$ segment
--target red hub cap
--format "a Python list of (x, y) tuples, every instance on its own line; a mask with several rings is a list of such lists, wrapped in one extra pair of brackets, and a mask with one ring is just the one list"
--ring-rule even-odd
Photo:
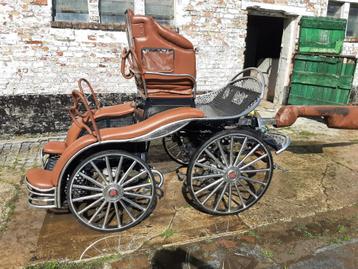
[(114, 197), (118, 196), (118, 191), (115, 189), (113, 189), (109, 191), (109, 195), (110, 197)]
[(227, 174), (228, 179), (233, 180), (235, 180), (237, 177), (237, 172), (235, 171), (229, 171)]

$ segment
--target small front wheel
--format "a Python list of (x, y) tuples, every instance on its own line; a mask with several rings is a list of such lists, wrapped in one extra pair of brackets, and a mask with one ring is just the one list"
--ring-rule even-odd
[(180, 131), (173, 134), (163, 137), (162, 143), (165, 150), (171, 159), (180, 164), (184, 165), (188, 165), (190, 158), (191, 154), (195, 149), (190, 141), (187, 136), (185, 131)]
[(190, 161), (187, 174), (186, 184), (196, 207), (204, 212), (215, 215), (223, 215), (236, 214), (247, 209), (257, 202), (263, 195), (267, 189), (271, 180), (273, 168), (272, 156), (264, 141), (250, 131), (224, 131), (214, 136), (202, 145)]
[(130, 228), (144, 220), (154, 209), (156, 202), (156, 186), (153, 175), (147, 164), (135, 155), (119, 150), (107, 150), (92, 155), (79, 164), (72, 175), (68, 183), (67, 190), (67, 197), (70, 209), (80, 222), (93, 229), (101, 231), (121, 231)]

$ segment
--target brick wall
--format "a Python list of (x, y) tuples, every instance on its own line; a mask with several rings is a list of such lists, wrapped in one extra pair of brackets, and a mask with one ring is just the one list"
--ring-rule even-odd
[[(358, 43), (356, 42), (345, 42), (344, 45), (342, 54), (345, 55), (351, 55), (356, 57), (357, 59), (358, 57)], [(351, 95), (351, 102), (355, 104), (358, 104), (358, 65), (356, 68), (354, 77), (353, 81), (353, 85)]]
[(124, 32), (51, 28), (51, 6), (44, 0), (40, 1), (20, 0), (9, 1), (0, 1), (0, 45), (0, 66), (2, 73), (0, 80), (0, 95), (37, 94), (68, 94), (75, 88), (77, 79), (81, 77), (88, 78), (99, 92), (122, 92), (133, 91), (133, 83), (122, 79), (119, 73), (119, 60), (121, 48), (126, 45)]
[[(88, 78), (99, 92), (135, 92), (134, 83), (122, 78), (119, 72), (121, 50), (127, 43), (124, 31), (112, 31), (52, 28), (50, 24), (51, 20), (51, 1), (42, 0), (0, 1), (0, 43), (0, 66), (2, 75), (0, 79), (0, 95), (33, 94), (68, 94), (76, 87), (76, 80), (81, 77)], [(218, 81), (224, 83), (228, 77), (232, 76), (233, 70), (240, 70), (243, 63), (243, 54), (246, 22), (245, 12), (241, 12), (238, 1), (210, 1), (210, 5), (205, 1), (184, 1), (179, 8), (184, 10), (177, 15), (176, 22), (182, 34), (190, 38), (200, 50), (198, 57), (198, 84), (208, 90), (218, 85)], [(96, 20), (96, 16), (92, 15), (92, 19)]]
[[(86, 29), (71, 29), (72, 24), (68, 23), (65, 28), (54, 28), (62, 25), (51, 23), (51, 0), (0, 0), (0, 103), (6, 103), (11, 99), (15, 108), (0, 109), (0, 134), (9, 133), (37, 132), (48, 131), (46, 128), (31, 128), (31, 119), (27, 120), (26, 129), (21, 120), (27, 117), (32, 108), (36, 112), (36, 102), (31, 102), (27, 95), (37, 98), (50, 95), (49, 102), (60, 103), (76, 86), (76, 82), (81, 76), (89, 79), (97, 92), (101, 93), (105, 98), (115, 96), (116, 101), (135, 94), (134, 82), (122, 78), (119, 71), (121, 49), (127, 45), (125, 32), (121, 31), (121, 27), (114, 26), (104, 27), (98, 24), (98, 0), (89, 0), (89, 13), (92, 23), (75, 26), (85, 28), (98, 28), (102, 30)], [(294, 10), (298, 9), (316, 15), (324, 15), (328, 0), (241, 0), (175, 0), (175, 25), (183, 35), (190, 39), (199, 51), (197, 55), (198, 87), (200, 91), (208, 91), (222, 86), (237, 72), (243, 68), (247, 17), (247, 10), (243, 9), (243, 3), (251, 3), (266, 4), (270, 7), (286, 6)], [(49, 119), (49, 115), (59, 115), (58, 119), (67, 119), (65, 110), (53, 111), (57, 107), (43, 106), (44, 110), (38, 113), (38, 122), (44, 121), (44, 126), (56, 126), (49, 131), (64, 130), (67, 122), (60, 123), (53, 125), (46, 123)], [(9, 118), (16, 118), (15, 128), (9, 128)], [(25, 110), (23, 100), (28, 103)], [(58, 95), (58, 101), (54, 100)]]
[[(37, 126), (33, 128), (33, 132), (64, 130), (68, 122), (52, 124), (47, 122), (53, 116), (58, 115), (59, 120), (67, 118), (63, 109), (56, 110), (57, 106), (41, 106), (44, 110), (39, 112), (34, 102), (29, 101), (42, 96), (51, 96), (47, 103), (55, 103), (60, 104), (76, 86), (76, 81), (81, 77), (87, 78), (93, 85), (96, 91), (103, 94), (115, 93), (127, 96), (135, 93), (135, 87), (133, 81), (129, 81), (122, 78), (119, 71), (120, 65), (120, 53), (123, 47), (127, 46), (125, 31), (114, 31), (83, 29), (57, 28), (51, 27), (51, 1), (41, 0), (1, 0), (0, 5), (0, 93), (1, 103), (7, 103), (9, 99), (15, 107), (11, 109), (7, 107), (0, 110), (0, 134), (30, 132), (31, 119), (30, 114), (31, 108), (38, 113), (38, 122), (44, 121), (43, 128)], [(220, 87), (231, 77), (242, 68), (246, 28), (246, 12), (241, 11), (239, 1), (190, 1), (177, 1), (175, 23), (182, 34), (190, 39), (199, 50), (197, 57), (198, 79), (198, 86), (200, 90), (206, 91)], [(90, 17), (93, 22), (98, 21), (98, 17), (92, 5), (98, 1), (90, 0)], [(13, 124), (9, 124), (9, 118), (17, 119)], [(91, 27), (99, 27), (94, 23), (86, 25)], [(21, 109), (25, 102), (29, 102), (25, 109)], [(84, 24), (75, 27), (86, 27)], [(54, 100), (58, 95), (58, 101)]]

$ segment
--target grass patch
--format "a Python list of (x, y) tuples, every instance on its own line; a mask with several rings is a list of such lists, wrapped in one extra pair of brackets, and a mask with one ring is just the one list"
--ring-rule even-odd
[(105, 263), (113, 262), (119, 259), (121, 255), (112, 255), (104, 257), (103, 257), (93, 260), (85, 262), (80, 262), (74, 263), (76, 262), (55, 261), (50, 261), (34, 265), (27, 266), (26, 269), (101, 269), (103, 268)]
[(103, 268), (103, 262), (80, 263), (61, 262), (55, 261), (54, 261), (50, 261), (42, 264), (34, 265), (26, 267), (26, 269), (98, 269)]
[(14, 213), (16, 207), (16, 203), (18, 199), (20, 190), (20, 188), (18, 185), (12, 184), (11, 185), (15, 187), (15, 193), (13, 197), (5, 204), (5, 208), (4, 209), (5, 213), (3, 217), (5, 218), (0, 222), (2, 222), (0, 226), (0, 233), (4, 232), (6, 230), (8, 222)]
[(302, 224), (299, 224), (295, 226), (294, 229), (297, 232), (305, 238), (307, 239), (311, 239), (316, 237), (320, 235), (314, 233), (310, 231), (309, 230), (306, 226)]
[(345, 228), (345, 226), (340, 224), (340, 225), (337, 226), (337, 232), (340, 233), (346, 233), (348, 230), (346, 226)]
[(337, 226), (337, 230), (336, 230), (339, 235), (332, 239), (330, 239), (328, 243), (331, 244), (341, 244), (348, 241), (352, 240), (352, 238), (347, 234), (349, 229), (345, 226), (340, 224)]
[(316, 136), (316, 134), (312, 132), (303, 130), (301, 131), (300, 131), (297, 133), (299, 137), (307, 138), (310, 137)]
[(313, 238), (316, 236), (314, 234), (306, 230), (307, 231), (303, 231), (303, 236), (306, 238)]
[(273, 257), (273, 252), (267, 249), (263, 249), (261, 253), (262, 253), (263, 256), (269, 259), (272, 259)]
[(253, 237), (257, 239), (260, 237), (256, 232), (257, 231), (251, 230), (246, 234), (249, 236)]
[(175, 233), (175, 231), (173, 229), (169, 228), (167, 228), (167, 229), (163, 231), (163, 232), (159, 235), (165, 239), (172, 237)]
[(341, 244), (345, 242), (350, 241), (352, 238), (348, 235), (343, 235), (338, 237), (337, 237), (330, 240), (329, 241), (328, 243), (331, 244)]

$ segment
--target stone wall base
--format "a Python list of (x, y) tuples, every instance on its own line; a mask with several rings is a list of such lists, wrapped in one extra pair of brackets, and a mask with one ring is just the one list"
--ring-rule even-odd
[[(0, 101), (0, 136), (43, 133), (46, 132), (62, 132), (67, 130), (71, 123), (71, 120), (68, 112), (71, 105), (71, 95), (59, 94), (57, 95), (17, 95), (1, 96)], [(126, 101), (133, 100), (134, 96), (133, 94), (118, 93), (108, 93), (106, 94), (99, 94), (99, 98), (104, 106), (118, 104)]]

